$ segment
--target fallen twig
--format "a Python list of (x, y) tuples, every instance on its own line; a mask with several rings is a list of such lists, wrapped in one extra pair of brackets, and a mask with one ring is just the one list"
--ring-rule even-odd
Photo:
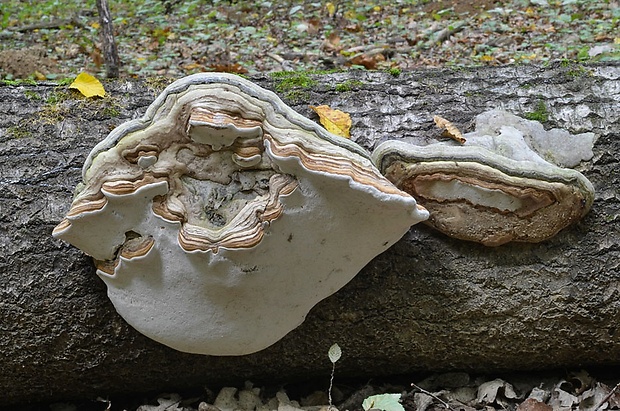
[(456, 411), (456, 410), (452, 408), (449, 404), (441, 399), (437, 396), (430, 392), (420, 387), (413, 383), (411, 383), (411, 386), (415, 388), (425, 394), (430, 396), (444, 405), (446, 409), (450, 409), (452, 411)]
[(436, 33), (432, 39), (432, 42), (437, 43), (441, 43), (446, 40), (454, 34), (462, 30), (469, 24), (465, 21), (457, 21), (456, 23), (452, 24)]
[(282, 67), (284, 71), (293, 71), (295, 70), (293, 66), (290, 62), (287, 61), (282, 57), (277, 54), (271, 52), (267, 52), (266, 55), (279, 63)]
[(59, 28), (63, 26), (72, 25), (79, 27), (85, 27), (79, 20), (77, 16), (75, 16), (69, 19), (53, 20), (52, 21), (40, 22), (32, 24), (19, 27), (9, 28), (7, 29), (14, 32), (20, 32), (31, 31), (40, 29), (44, 29)]
[(600, 403), (596, 406), (595, 411), (598, 411), (606, 402), (610, 400), (610, 399), (620, 387), (620, 383), (619, 383), (599, 402)]

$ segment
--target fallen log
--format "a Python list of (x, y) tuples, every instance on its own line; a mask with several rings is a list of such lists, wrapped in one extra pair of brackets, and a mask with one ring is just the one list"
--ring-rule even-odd
[(282, 78), (263, 76), (251, 79), (261, 86), (277, 91), (296, 111), (315, 119), (307, 105), (326, 104), (352, 114), (352, 139), (370, 151), (381, 141), (434, 134), (433, 115), (439, 115), (466, 132), (476, 114), (499, 107), (521, 116), (538, 116), (546, 128), (561, 127), (573, 133), (592, 132), (598, 135), (593, 158), (577, 167), (593, 184), (597, 192), (591, 211), (580, 222), (547, 241), (535, 244), (515, 243), (494, 247), (453, 239), (418, 223), (395, 246), (373, 260), (344, 288), (315, 307), (302, 325), (276, 344), (255, 354), (236, 357), (218, 357), (180, 353), (146, 338), (125, 323), (108, 300), (104, 284), (95, 276), (92, 260), (78, 250), (51, 237), (51, 231), (67, 211), (87, 153), (116, 126), (142, 114), (161, 89), (155, 81), (117, 80), (104, 83), (109, 97), (88, 101), (75, 92), (51, 83), (0, 86), (0, 236), (0, 393), (0, 406), (76, 398), (92, 398), (122, 393), (251, 381), (288, 381), (316, 376), (329, 376), (331, 365), (325, 353), (334, 342), (344, 350), (338, 366), (338, 376), (374, 376), (425, 371), (467, 370), (472, 371), (530, 370), (620, 365), (620, 269), (620, 211), (620, 65), (569, 65), (427, 70), (391, 74), (358, 71), (312, 76), (313, 86), (288, 88)]

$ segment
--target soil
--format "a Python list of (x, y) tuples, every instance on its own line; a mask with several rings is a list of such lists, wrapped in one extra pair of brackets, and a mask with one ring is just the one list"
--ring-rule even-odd
[(40, 46), (35, 46), (22, 49), (14, 50), (5, 50), (0, 53), (0, 69), (5, 73), (15, 78), (22, 79), (33, 75), (37, 76), (37, 73), (44, 78), (43, 73), (54, 72), (57, 68), (57, 63), (53, 60), (46, 57), (46, 50)]

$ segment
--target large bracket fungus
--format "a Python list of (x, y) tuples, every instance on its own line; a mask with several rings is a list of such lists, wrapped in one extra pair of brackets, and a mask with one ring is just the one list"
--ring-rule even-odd
[(198, 74), (174, 82), (152, 103), (143, 118), (121, 125), (91, 151), (83, 168), (83, 178), (66, 218), (54, 229), (54, 236), (69, 242), (94, 258), (98, 274), (108, 286), (108, 294), (118, 312), (136, 329), (152, 339), (181, 351), (217, 355), (244, 355), (269, 347), (302, 322), (311, 307), (349, 282), (372, 258), (392, 245), (414, 224), (427, 218), (429, 213), (380, 174), (364, 150), (348, 140), (333, 135), (289, 108), (274, 94), (237, 76), (222, 74)]
[(567, 167), (591, 158), (595, 134), (589, 133), (574, 136), (563, 130), (545, 131), (540, 123), (523, 119), (501, 110), (491, 110), (476, 117), (476, 131), (465, 135), (466, 142), (463, 146), (452, 141), (421, 145), (417, 142), (387, 141), (379, 145), (373, 153), (373, 159), (384, 175), (398, 187), (414, 196), (431, 213), (427, 224), (453, 237), (478, 242), (490, 246), (497, 246), (511, 241), (537, 242), (550, 238), (562, 229), (578, 220), (588, 212), (594, 200), (594, 187), (579, 171), (559, 167), (550, 160)]

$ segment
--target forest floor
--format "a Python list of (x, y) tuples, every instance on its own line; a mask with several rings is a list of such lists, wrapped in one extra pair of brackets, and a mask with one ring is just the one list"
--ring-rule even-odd
[[(316, 70), (356, 68), (405, 70), (422, 67), (490, 65), (525, 63), (545, 63), (561, 60), (588, 62), (620, 60), (620, 3), (616, 0), (512, 0), (508, 1), (404, 0), (262, 1), (139, 0), (130, 2), (112, 1), (110, 5), (122, 67), (120, 75), (139, 77), (164, 76), (176, 78), (201, 71), (224, 71), (249, 74), (288, 70)], [(11, 80), (21, 78), (54, 79), (74, 76), (83, 70), (100, 77), (105, 73), (100, 38), (100, 25), (94, 0), (42, 0), (34, 2), (3, 0), (0, 6), (0, 79)]]
[[(308, 1), (138, 0), (110, 2), (117, 43), (122, 64), (120, 76), (145, 78), (155, 76), (175, 78), (201, 71), (224, 71), (247, 74), (293, 70), (345, 70), (351, 68), (367, 70), (404, 70), (423, 67), (467, 66), (535, 63), (544, 64), (556, 61), (620, 61), (620, 3), (616, 0), (549, 0), (471, 1), (359, 0)], [(437, 374), (415, 380), (403, 378), (393, 381), (382, 380), (352, 384), (336, 381), (333, 392), (335, 405), (341, 410), (362, 411), (362, 401), (373, 394), (398, 393), (406, 410), (488, 410), (503, 409), (525, 411), (572, 410), (596, 410), (601, 403), (607, 409), (620, 409), (620, 392), (617, 375), (609, 379), (593, 377), (585, 371), (574, 370), (545, 376), (537, 375), (504, 377), (471, 375), (464, 373)], [(18, 79), (53, 80), (75, 77), (82, 70), (101, 78), (105, 75), (100, 38), (100, 25), (94, 0), (43, 0), (35, 1), (3, 0), (0, 6), (0, 81), (13, 81)], [(44, 408), (60, 411), (84, 409), (139, 409), (143, 411), (224, 410), (237, 400), (237, 409), (245, 409), (238, 402), (241, 396), (205, 390), (187, 395), (158, 395), (110, 401), (93, 401), (88, 404), (55, 404)], [(283, 411), (309, 410), (326, 411), (328, 380), (317, 390), (309, 386), (285, 387), (287, 395), (277, 394), (282, 387), (246, 390), (246, 395)], [(217, 402), (218, 393), (230, 396), (227, 403)]]
[(463, 372), (436, 373), (423, 377), (410, 375), (364, 380), (339, 379), (336, 371), (333, 386), (328, 377), (320, 381), (315, 380), (303, 382), (278, 385), (254, 386), (250, 381), (239, 387), (223, 387), (216, 390), (212, 387), (179, 393), (138, 394), (124, 397), (91, 399), (87, 401), (66, 403), (56, 403), (49, 406), (27, 408), (22, 411), (79, 411), (83, 410), (112, 411), (343, 411), (553, 411), (599, 411), (620, 409), (620, 387), (619, 376), (608, 370), (598, 372), (596, 377), (583, 370), (570, 372), (509, 373), (501, 376), (473, 375)]

